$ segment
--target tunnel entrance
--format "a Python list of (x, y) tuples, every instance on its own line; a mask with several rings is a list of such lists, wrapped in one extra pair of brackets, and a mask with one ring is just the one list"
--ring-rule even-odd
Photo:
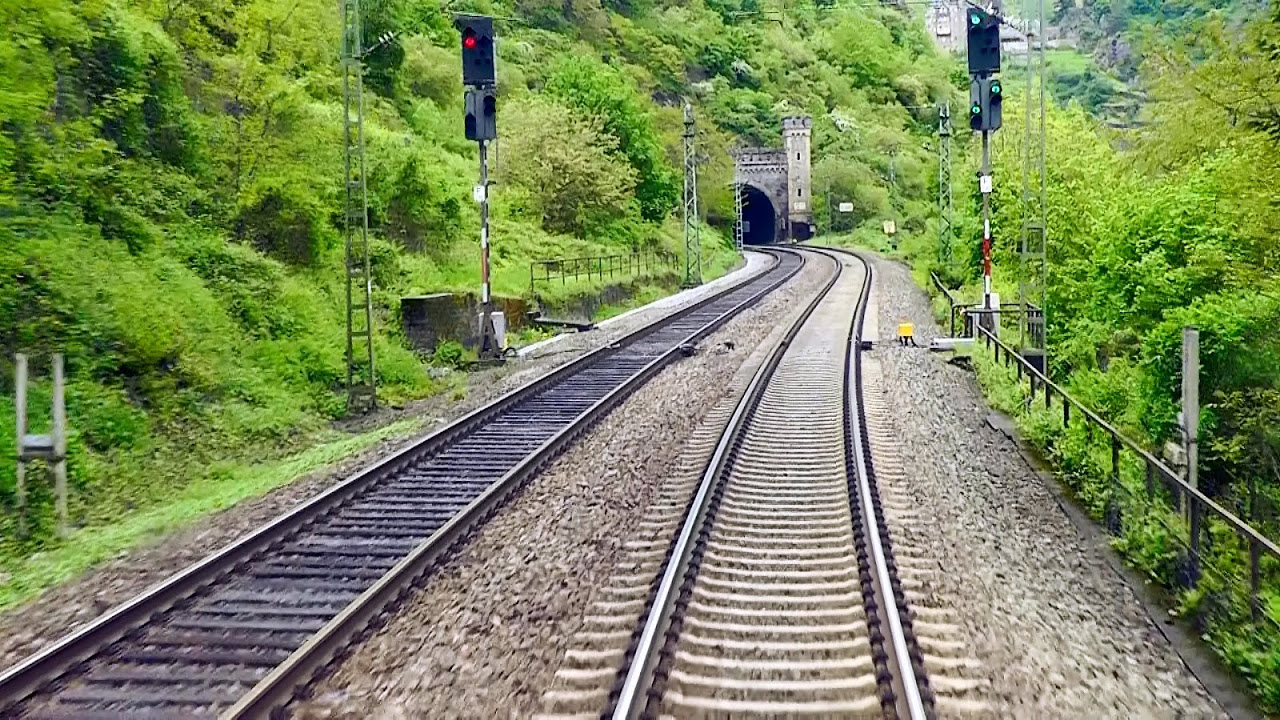
[(754, 245), (770, 244), (777, 241), (776, 234), (777, 216), (772, 202), (764, 192), (750, 185), (744, 185), (742, 190), (743, 236), (744, 243)]

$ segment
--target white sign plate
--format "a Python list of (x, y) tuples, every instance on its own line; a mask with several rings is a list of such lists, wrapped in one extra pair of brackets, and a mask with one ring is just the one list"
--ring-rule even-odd
[(883, 222), (883, 230), (885, 234), (891, 236), (896, 233), (896, 226), (895, 221), (891, 220), (887, 220)]
[(800, 211), (805, 211), (807, 208), (807, 203), (801, 201), (795, 203), (795, 210)]
[(980, 176), (980, 192), (984, 194), (988, 194), (992, 192), (993, 185), (992, 180), (992, 176), (988, 175)]
[(841, 202), (838, 208), (839, 212), (846, 213), (852, 212), (854, 208), (853, 203), (849, 202)]
[(484, 202), (486, 198), (486, 189), (484, 185), (475, 185), (473, 188), (473, 198), (476, 203)]

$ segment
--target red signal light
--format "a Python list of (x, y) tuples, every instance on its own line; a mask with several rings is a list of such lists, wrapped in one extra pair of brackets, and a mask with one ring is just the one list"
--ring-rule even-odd
[(462, 41), (464, 49), (473, 50), (477, 47), (477, 37), (473, 34), (465, 34)]

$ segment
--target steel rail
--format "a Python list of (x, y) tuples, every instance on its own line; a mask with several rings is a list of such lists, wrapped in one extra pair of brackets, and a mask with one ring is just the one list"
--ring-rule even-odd
[(287, 683), (298, 681), (321, 664), (315, 659), (334, 650), (360, 628), (455, 542), (499, 505), (500, 501), (634, 388), (673, 359), (682, 344), (693, 343), (788, 280), (801, 268), (782, 269), (781, 256), (776, 253), (772, 268), (643, 327), (620, 340), (561, 365), (535, 381), (514, 390), (362, 470), (355, 475), (146, 590), (0, 674), (0, 712), (10, 708), (189, 597), (234, 573), (235, 568), (381, 481), (437, 453), (480, 428), (497, 415), (588, 368), (620, 348), (630, 345), (737, 291), (759, 282), (761, 289), (708, 322), (663, 353), (555, 435), (452, 518), (288, 658), (287, 669), (276, 668), (250, 692), (260, 699), (236, 705), (237, 717), (265, 717), (274, 705), (293, 694)]
[[(848, 361), (845, 368), (846, 388), (846, 410), (851, 428), (850, 442), (862, 505), (864, 520), (867, 525), (878, 588), (883, 598), (884, 613), (889, 623), (894, 657), (907, 706), (908, 716), (911, 720), (925, 720), (927, 716), (918, 678), (911, 660), (911, 655), (901, 618), (901, 611), (892, 592), (893, 580), (887, 559), (886, 550), (881, 541), (881, 529), (868, 470), (871, 465), (870, 450), (865, 429), (865, 414), (862, 410), (862, 395), (861, 352), (864, 321), (873, 280), (873, 271), (870, 263), (856, 253), (845, 253), (860, 260), (865, 267), (866, 279), (854, 322), (850, 329)], [(857, 412), (851, 412), (852, 407), (858, 407)]]
[(839, 278), (842, 269), (837, 262), (836, 270), (823, 288), (815, 296), (753, 376), (718, 443), (697, 490), (692, 505), (671, 552), (654, 600), (651, 606), (612, 714), (613, 720), (629, 720), (640, 716), (648, 699), (642, 694), (652, 683), (653, 673), (658, 660), (659, 639), (668, 629), (676, 598), (677, 581), (684, 577), (688, 569), (694, 535), (704, 522), (712, 489), (726, 469), (734, 443), (740, 435), (790, 343)]
[[(830, 251), (808, 248), (836, 261), (836, 272), (824, 288), (818, 293), (755, 373), (734, 410), (700, 482), (683, 525), (674, 542), (637, 641), (629, 658), (615, 703), (604, 712), (615, 720), (628, 720), (653, 715), (655, 675), (664, 642), (669, 639), (682, 579), (687, 585), (696, 537), (707, 521), (712, 496), (727, 473), (736, 449), (741, 445), (746, 429), (790, 345), (839, 279), (843, 263)], [(877, 579), (885, 600), (881, 606), (890, 626), (900, 683), (906, 697), (908, 715), (914, 720), (927, 717), (915, 670), (893, 592), (886, 554), (882, 545), (866, 470), (869, 457), (862, 445), (861, 425), (850, 427), (850, 408), (860, 397), (861, 385), (857, 367), (863, 324), (872, 280), (870, 263), (855, 254), (849, 253), (865, 266), (866, 277), (846, 341), (845, 384), (846, 447), (854, 454), (862, 496), (863, 520), (870, 528)]]

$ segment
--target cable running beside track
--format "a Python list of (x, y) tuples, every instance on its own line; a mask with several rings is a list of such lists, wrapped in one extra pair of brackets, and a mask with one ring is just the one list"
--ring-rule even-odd
[(0, 675), (0, 712), (45, 718), (127, 718), (266, 717), (390, 605), (478, 523), (491, 515), (508, 495), (631, 392), (679, 355), (681, 347), (701, 338), (796, 274), (805, 260), (797, 253), (781, 251), (773, 268), (566, 365), (404, 449), (125, 604)]
[(645, 717), (813, 717), (924, 718), (932, 715), (932, 703), (875, 492), (859, 399), (858, 349), (870, 282), (870, 266), (852, 255), (820, 253), (837, 268), (832, 279), (753, 378), (717, 447), (634, 636), (606, 711), (617, 720)]

